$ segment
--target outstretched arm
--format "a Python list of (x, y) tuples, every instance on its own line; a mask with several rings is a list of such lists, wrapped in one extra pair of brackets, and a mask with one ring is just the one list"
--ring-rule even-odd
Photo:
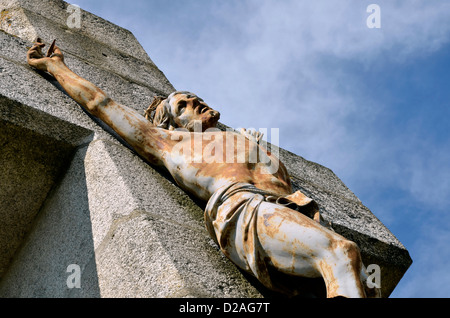
[(29, 65), (37, 69), (50, 73), (60, 84), (69, 95), (88, 112), (94, 116), (100, 119), (117, 132), (126, 142), (151, 163), (159, 165), (163, 163), (162, 160), (164, 153), (169, 146), (170, 140), (165, 132), (152, 126), (150, 122), (133, 109), (119, 104), (114, 101), (104, 92), (100, 88), (83, 78), (79, 76), (69, 69), (64, 62), (64, 57), (60, 49), (56, 45), (53, 54), (49, 57), (45, 57), (42, 52), (42, 49), (45, 45), (38, 39), (34, 46), (28, 51), (27, 58)]
[(46, 71), (52, 75), (61, 85), (68, 94), (78, 103), (94, 116), (99, 117), (100, 109), (112, 102), (105, 92), (90, 82), (84, 79), (73, 72), (65, 65), (63, 55), (60, 49), (56, 45), (52, 57), (45, 57), (42, 52), (42, 48), (46, 45), (37, 40), (38, 42), (28, 51), (27, 58), (29, 65), (42, 71)]

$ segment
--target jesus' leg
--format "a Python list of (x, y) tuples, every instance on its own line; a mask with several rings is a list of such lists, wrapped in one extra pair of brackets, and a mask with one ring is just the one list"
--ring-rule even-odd
[(257, 230), (259, 242), (262, 249), (269, 259), (271, 264), (281, 272), (295, 276), (310, 277), (323, 277), (327, 290), (327, 297), (343, 296), (348, 297), (365, 297), (364, 287), (361, 281), (360, 276), (363, 266), (357, 245), (338, 234), (323, 227), (313, 220), (296, 211), (263, 201), (259, 208), (257, 219)]
[(352, 242), (338, 234), (322, 226), (317, 222), (299, 212), (282, 205), (268, 202), (259, 190), (247, 184), (234, 184), (217, 191), (209, 201), (205, 211), (205, 217), (207, 228), (220, 247), (223, 253), (242, 269), (252, 274), (265, 286), (272, 289), (278, 289), (277, 283), (271, 278), (271, 269), (290, 275), (304, 277), (323, 277), (327, 290), (327, 296), (364, 297), (365, 293), (361, 277), (363, 267), (358, 247)]

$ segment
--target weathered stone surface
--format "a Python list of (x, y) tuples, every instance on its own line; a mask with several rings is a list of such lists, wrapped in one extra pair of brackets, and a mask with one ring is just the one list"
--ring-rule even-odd
[[(0, 8), (3, 13), (2, 17), (1, 28), (7, 32), (32, 42), (36, 36), (41, 36), (39, 32), (51, 33), (49, 30), (60, 32), (57, 27), (65, 31), (70, 31), (67, 22), (71, 12), (67, 9), (70, 4), (60, 0), (33, 1), (25, 0), (0, 0)], [(131, 32), (97, 16), (81, 9), (82, 13), (80, 28), (75, 29), (77, 34), (88, 37), (93, 41), (101, 43), (101, 46), (107, 46), (125, 54), (146, 62), (151, 62), (150, 58)], [(40, 16), (51, 22), (43, 28), (37, 23), (29, 18), (26, 13)], [(18, 10), (23, 12), (16, 13)], [(68, 45), (75, 45), (76, 43)]]
[(99, 297), (98, 281), (93, 250), (92, 233), (90, 222), (90, 215), (83, 163), (85, 148), (78, 150), (73, 160), (70, 167), (62, 180), (53, 190), (43, 205), (32, 230), (14, 259), (11, 267), (4, 277), (0, 286), (0, 295), (4, 297), (70, 297), (72, 292), (77, 293), (76, 289), (68, 289), (66, 282), (69, 274), (65, 271), (70, 264), (78, 264), (83, 272), (81, 282), (83, 295), (89, 297)]
[(12, 258), (30, 229), (37, 214), (52, 188), (59, 180), (60, 176), (68, 166), (75, 148), (89, 139), (91, 132), (16, 102), (0, 97), (0, 184), (0, 279), (8, 267)]
[[(69, 67), (104, 90), (116, 101), (143, 112), (156, 94), (170, 94), (174, 89), (164, 75), (154, 64), (130, 32), (83, 10), (81, 29), (72, 29), (67, 26), (68, 4), (59, 0), (0, 0), (0, 121), (0, 144), (4, 161), (2, 188), (21, 193), (29, 187), (33, 194), (16, 202), (8, 192), (8, 202), (0, 206), (0, 216), (12, 222), (0, 224), (0, 251), (9, 251), (4, 264), (0, 258), (0, 271), (5, 274), (0, 282), (0, 296), (15, 297), (258, 297), (266, 293), (256, 282), (248, 280), (218, 251), (203, 225), (203, 203), (196, 202), (176, 186), (164, 171), (155, 170), (124, 146), (113, 132), (101, 122), (92, 120), (75, 102), (64, 93), (52, 77), (29, 68), (25, 61), (26, 52), (37, 35), (50, 42), (56, 38), (65, 55)], [(318, 202), (325, 218), (331, 222), (335, 231), (358, 243), (366, 265), (374, 263), (381, 266), (383, 296), (389, 295), (411, 263), (408, 252), (389, 230), (375, 217), (330, 169), (304, 159), (283, 149), (279, 149), (280, 157), (291, 174), (295, 189), (300, 189)], [(80, 265), (82, 272), (81, 289), (67, 289), (67, 267), (70, 263)], [(11, 240), (6, 236), (13, 228), (19, 229), (14, 246), (6, 244)], [(27, 216), (19, 220), (13, 216), (26, 211)], [(38, 158), (32, 161), (11, 159), (17, 154), (18, 158)], [(21, 212), (12, 213), (11, 206), (21, 206)], [(6, 271), (14, 254), (13, 262)], [(28, 198), (33, 204), (25, 203)]]

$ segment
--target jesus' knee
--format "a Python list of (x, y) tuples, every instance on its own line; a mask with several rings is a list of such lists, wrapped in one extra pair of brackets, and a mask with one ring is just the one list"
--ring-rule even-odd
[(323, 277), (327, 286), (327, 292), (329, 297), (334, 297), (338, 295), (349, 297), (364, 297), (364, 289), (360, 277), (362, 266), (360, 251), (356, 243), (343, 238), (338, 237), (331, 241), (330, 248), (322, 254), (323, 256), (318, 260), (318, 264)]

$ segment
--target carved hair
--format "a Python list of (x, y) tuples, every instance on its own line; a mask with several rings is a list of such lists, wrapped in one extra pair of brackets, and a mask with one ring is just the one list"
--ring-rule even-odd
[(166, 98), (167, 97), (159, 96), (155, 96), (152, 102), (144, 114), (145, 118), (154, 124), (157, 125), (157, 124), (154, 119), (156, 114), (156, 111), (158, 107)]
[(156, 126), (159, 128), (168, 129), (172, 129), (177, 128), (177, 126), (173, 119), (174, 115), (171, 111), (171, 107), (170, 102), (172, 98), (176, 95), (181, 94), (186, 94), (189, 98), (198, 96), (192, 93), (185, 91), (175, 91), (167, 97), (159, 96), (155, 96), (151, 104), (145, 112), (145, 117)]

